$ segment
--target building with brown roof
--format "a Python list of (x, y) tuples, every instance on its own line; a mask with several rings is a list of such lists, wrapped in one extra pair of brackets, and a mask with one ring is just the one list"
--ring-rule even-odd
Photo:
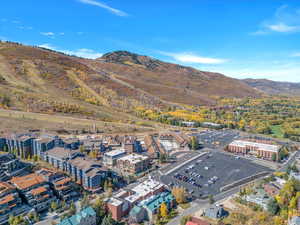
[(44, 178), (37, 174), (34, 173), (20, 177), (13, 177), (10, 182), (18, 189), (26, 200), (26, 202), (38, 212), (45, 210), (49, 208), (52, 201), (56, 201), (56, 197), (54, 196), (52, 191)]
[(75, 199), (80, 196), (79, 192), (75, 190), (75, 185), (71, 178), (68, 177), (64, 174), (60, 172), (44, 168), (36, 172), (38, 174), (41, 176), (50, 183), (50, 187), (52, 187), (54, 191), (54, 194), (61, 200), (70, 201)]
[(10, 215), (19, 215), (23, 213), (27, 213), (30, 209), (30, 208), (22, 204), (22, 201), (15, 187), (12, 185), (6, 182), (0, 182), (0, 224), (5, 224), (7, 221)]

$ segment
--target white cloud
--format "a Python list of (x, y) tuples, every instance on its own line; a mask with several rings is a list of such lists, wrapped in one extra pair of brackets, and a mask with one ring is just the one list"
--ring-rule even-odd
[(260, 28), (258, 31), (249, 33), (252, 35), (263, 35), (273, 33), (291, 33), (300, 32), (300, 9), (289, 8), (287, 5), (282, 5), (284, 6), (279, 7), (271, 18), (265, 20), (260, 24)]
[(44, 43), (46, 44), (39, 45), (39, 47), (45, 48), (53, 50), (60, 52), (62, 52), (69, 55), (74, 55), (79, 57), (91, 59), (95, 59), (100, 57), (104, 54), (95, 51), (95, 50), (83, 48), (75, 50), (66, 50), (58, 48), (48, 43)]
[(176, 61), (181, 63), (196, 64), (219, 64), (224, 63), (228, 60), (224, 59), (207, 57), (200, 56), (192, 53), (182, 52), (184, 53), (176, 53), (164, 52), (160, 51), (159, 53), (163, 55), (171, 57)]
[(300, 26), (291, 26), (284, 24), (286, 23), (279, 22), (279, 23), (271, 25), (267, 25), (267, 29), (268, 28), (273, 31), (278, 32), (291, 32), (298, 31), (300, 28)]
[(86, 4), (92, 5), (105, 9), (118, 16), (125, 17), (123, 16), (128, 16), (128, 14), (118, 9), (114, 8), (111, 7), (104, 3), (93, 0), (77, 0), (80, 2)]
[(55, 35), (55, 33), (51, 32), (40, 32), (40, 34), (45, 36), (54, 37)]
[(31, 30), (34, 28), (30, 26), (18, 26), (19, 29), (24, 30)]

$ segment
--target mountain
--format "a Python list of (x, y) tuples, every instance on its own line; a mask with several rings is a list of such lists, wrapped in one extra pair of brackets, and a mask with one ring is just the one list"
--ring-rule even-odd
[(55, 114), (70, 114), (87, 118), (95, 118), (106, 121), (119, 121), (131, 123), (138, 120), (134, 115), (134, 109), (139, 106), (147, 108), (164, 108), (175, 105), (181, 107), (185, 105), (214, 104), (218, 97), (244, 97), (249, 96), (258, 97), (259, 93), (254, 89), (240, 80), (227, 77), (221, 74), (201, 71), (188, 67), (164, 62), (148, 57), (124, 51), (119, 51), (106, 54), (99, 59), (93, 60), (70, 56), (51, 50), (8, 42), (0, 42), (0, 106), (14, 110)]
[(296, 96), (300, 96), (300, 83), (284, 82), (278, 82), (270, 80), (264, 79), (246, 79), (244, 80), (243, 80), (246, 84), (258, 90), (270, 95), (281, 95)]

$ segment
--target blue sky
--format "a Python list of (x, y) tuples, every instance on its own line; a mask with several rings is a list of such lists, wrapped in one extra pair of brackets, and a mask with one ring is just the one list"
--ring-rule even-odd
[(107, 52), (118, 50), (126, 50), (154, 57), (165, 61), (177, 63), (205, 70), (224, 73), (226, 75), (238, 78), (265, 78), (282, 81), (300, 82), (300, 0), (162, 0), (38, 0), (11, 0), (1, 2), (0, 13), (0, 39), (15, 41), (30, 45), (37, 45), (89, 58), (96, 58)]

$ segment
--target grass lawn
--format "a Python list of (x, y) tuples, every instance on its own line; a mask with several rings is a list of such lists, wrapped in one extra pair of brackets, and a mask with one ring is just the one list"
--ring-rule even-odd
[(275, 135), (276, 135), (277, 138), (283, 138), (283, 132), (281, 128), (281, 125), (273, 125), (275, 126), (271, 126), (272, 133)]

